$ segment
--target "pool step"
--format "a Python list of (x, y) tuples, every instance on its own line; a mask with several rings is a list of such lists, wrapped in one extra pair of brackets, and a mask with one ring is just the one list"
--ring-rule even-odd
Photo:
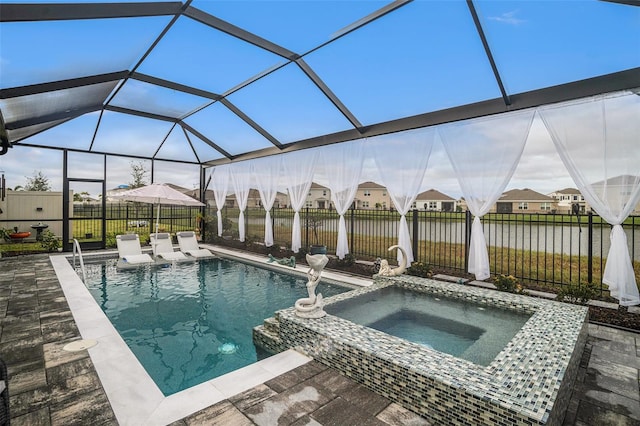
[(280, 323), (276, 318), (272, 317), (264, 320), (263, 324), (263, 328), (268, 332), (274, 334), (275, 336), (279, 336), (280, 328)]
[(266, 329), (264, 325), (260, 325), (253, 328), (252, 332), (254, 344), (260, 347), (269, 352), (274, 353), (278, 353), (283, 351), (284, 349), (281, 338), (278, 333), (275, 333)]

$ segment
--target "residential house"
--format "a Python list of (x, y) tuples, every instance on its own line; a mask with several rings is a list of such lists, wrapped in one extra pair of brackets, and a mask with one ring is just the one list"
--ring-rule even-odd
[(497, 201), (490, 211), (497, 213), (552, 213), (557, 207), (556, 200), (549, 196), (542, 194), (530, 189), (527, 188), (523, 189), (515, 189), (505, 192)]
[[(608, 202), (617, 205), (623, 205), (630, 197), (638, 182), (638, 177), (630, 175), (620, 175), (608, 179), (604, 181), (597, 182), (592, 184), (593, 190), (597, 193), (606, 193), (607, 195)], [(634, 208), (631, 214), (636, 214), (640, 213), (640, 202)], [(588, 203), (586, 208), (589, 208)]]
[(357, 209), (386, 209), (391, 207), (392, 203), (389, 195), (387, 189), (383, 186), (374, 182), (369, 181), (359, 184), (354, 200), (356, 210)]
[[(391, 200), (385, 187), (373, 182), (366, 182), (359, 185), (354, 198), (354, 204), (356, 209), (388, 209), (391, 205)], [(309, 208), (328, 209), (334, 208), (331, 198), (331, 194), (330, 189), (314, 182), (311, 186), (305, 206)]]
[(453, 198), (434, 189), (430, 189), (417, 195), (416, 199), (412, 207), (419, 210), (446, 212), (452, 212), (456, 211), (456, 200)]
[[(258, 189), (250, 189), (248, 194), (247, 201), (247, 209), (262, 208), (262, 203)], [(288, 196), (280, 192), (276, 193), (276, 198), (274, 202), (273, 208), (278, 208), (283, 207), (288, 205)], [(237, 208), (238, 206), (237, 200), (235, 194), (228, 194), (225, 201), (225, 206), (229, 208)], [(210, 205), (215, 206), (215, 201), (209, 201)]]
[(316, 183), (312, 182), (305, 204), (305, 207), (308, 208), (327, 209), (332, 208), (331, 201), (330, 190), (326, 187)]
[(577, 204), (580, 212), (584, 213), (587, 208), (586, 201), (578, 189), (572, 188), (566, 188), (547, 194), (555, 200), (556, 200), (557, 206), (557, 212), (563, 214), (570, 214), (574, 211), (572, 205)]

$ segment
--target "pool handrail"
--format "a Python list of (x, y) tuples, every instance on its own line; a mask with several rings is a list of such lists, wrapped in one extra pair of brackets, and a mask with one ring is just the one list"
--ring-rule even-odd
[(73, 264), (74, 270), (76, 267), (76, 251), (78, 254), (79, 259), (82, 275), (82, 279), (83, 283), (86, 283), (86, 273), (84, 265), (82, 253), (79, 242), (77, 239), (73, 239)]

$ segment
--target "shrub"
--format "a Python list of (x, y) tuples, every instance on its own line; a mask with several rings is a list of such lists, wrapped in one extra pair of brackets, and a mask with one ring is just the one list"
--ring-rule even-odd
[(41, 236), (42, 238), (40, 244), (42, 248), (49, 252), (53, 252), (57, 250), (60, 246), (60, 242), (58, 238), (54, 233), (49, 230), (44, 230)]
[(295, 253), (295, 256), (297, 260), (306, 260), (306, 255), (308, 252), (307, 248), (301, 247), (297, 253)]
[(8, 229), (0, 228), (0, 238), (4, 239), (6, 241), (11, 241), (11, 239), (9, 235), (13, 232), (12, 231)]
[(117, 232), (107, 232), (105, 240), (105, 244), (107, 248), (114, 248), (117, 246), (116, 233)]
[(356, 258), (353, 254), (349, 253), (347, 253), (344, 257), (343, 259), (337, 259), (336, 264), (337, 262), (337, 266), (342, 267), (349, 267), (353, 266), (356, 262)]
[(420, 277), (427, 278), (432, 276), (433, 272), (427, 263), (419, 262), (414, 262), (407, 270), (407, 274)]
[(494, 282), (498, 290), (513, 293), (523, 293), (524, 291), (522, 287), (514, 276), (510, 275), (506, 276), (502, 274), (495, 277)]
[(594, 283), (583, 283), (579, 284), (569, 284), (561, 289), (558, 295), (557, 300), (575, 304), (586, 305), (589, 300), (594, 298), (598, 295), (599, 291)]

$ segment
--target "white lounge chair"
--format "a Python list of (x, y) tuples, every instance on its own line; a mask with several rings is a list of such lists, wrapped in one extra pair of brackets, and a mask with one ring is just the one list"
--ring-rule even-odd
[(116, 240), (120, 261), (119, 266), (149, 264), (154, 263), (153, 258), (148, 254), (142, 252), (138, 234), (126, 234), (124, 235), (117, 235)]
[(200, 258), (215, 257), (208, 249), (201, 249), (198, 244), (194, 231), (186, 231), (184, 232), (179, 232), (176, 234), (180, 249), (184, 253), (188, 255), (196, 258)]
[(169, 233), (152, 233), (150, 235), (151, 245), (153, 249), (154, 256), (167, 260), (174, 261), (181, 261), (190, 260), (183, 252), (179, 251), (174, 251), (170, 235)]

